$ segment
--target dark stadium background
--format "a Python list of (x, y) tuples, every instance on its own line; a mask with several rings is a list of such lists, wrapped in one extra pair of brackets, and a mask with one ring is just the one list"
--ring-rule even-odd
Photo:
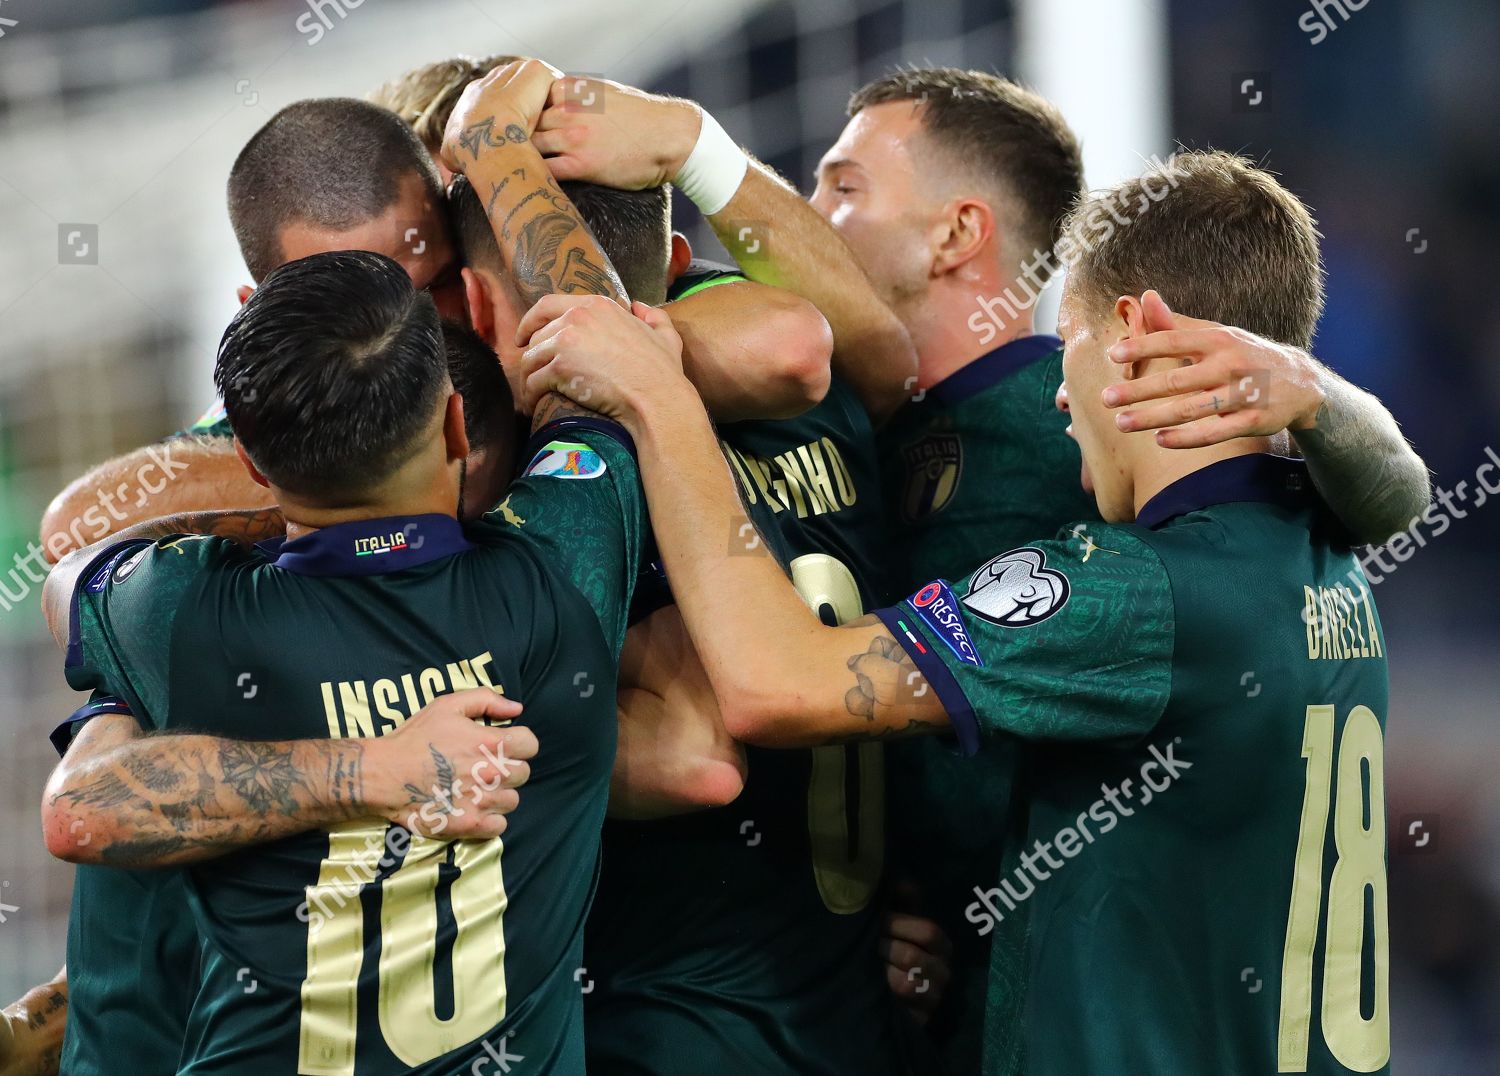
[[(0, 571), (8, 595), (31, 589), (9, 566), (26, 551), (47, 498), (90, 463), (185, 425), (208, 403), (212, 349), (244, 276), (222, 208), (222, 184), (236, 149), (278, 106), (305, 95), (359, 94), (406, 67), (456, 51), (538, 53), (573, 72), (605, 74), (701, 99), (743, 141), (806, 188), (815, 161), (837, 133), (847, 92), (898, 63), (947, 63), (988, 68), (1063, 87), (1088, 109), (1068, 112), (1088, 145), (1158, 129), (1169, 136), (1129, 147), (1142, 158), (1182, 144), (1239, 150), (1269, 164), (1316, 210), (1325, 239), (1329, 299), (1317, 354), (1387, 400), (1444, 487), (1468, 481), (1500, 442), (1500, 308), (1494, 282), (1500, 226), (1500, 6), (1486, 0), (1318, 0), (1327, 32), (1314, 44), (1314, 0), (1037, 0), (1036, 6), (974, 0), (688, 0), (537, 5), (495, 0), (272, 0), (217, 4), (207, 0), (0, 0)], [(1388, 738), (1396, 1070), (1435, 1075), (1500, 1071), (1500, 785), (1498, 505), (1475, 507), (1470, 501), (1377, 587), (1391, 658), (1393, 701)], [(51, 757), (45, 732), (73, 706), (32, 596), (0, 602), (0, 906), (0, 1005), (61, 962), (70, 874), (43, 851), (35, 810)], [(1154, 70), (1160, 77), (1159, 116), (1133, 114), (1128, 93)], [(315, 48), (296, 21), (317, 10), (326, 22)], [(1050, 30), (1023, 48), (1027, 15)], [(1149, 50), (1113, 45), (1142, 27)], [(1240, 89), (1248, 77), (1264, 94), (1253, 107)], [(679, 223), (709, 249), (688, 211)], [(77, 251), (94, 236), (93, 262)]]

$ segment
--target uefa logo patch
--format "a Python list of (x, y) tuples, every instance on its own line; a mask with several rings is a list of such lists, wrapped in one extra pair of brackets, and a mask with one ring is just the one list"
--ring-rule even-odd
[(1006, 627), (1026, 627), (1046, 620), (1062, 608), (1070, 595), (1070, 585), (1064, 573), (1046, 567), (1045, 554), (1039, 548), (1023, 547), (992, 559), (972, 575), (963, 605), (986, 621)]
[(524, 472), (523, 477), (551, 477), (575, 480), (599, 478), (608, 470), (601, 457), (587, 445), (575, 442), (554, 441), (547, 444), (533, 459)]
[(961, 662), (981, 668), (984, 663), (970, 635), (956, 599), (950, 588), (943, 581), (933, 581), (922, 588), (908, 600), (908, 604), (935, 637), (942, 641)]

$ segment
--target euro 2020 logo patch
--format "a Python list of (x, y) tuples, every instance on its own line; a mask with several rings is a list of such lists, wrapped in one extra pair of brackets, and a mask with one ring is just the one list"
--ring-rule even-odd
[(1023, 547), (994, 558), (973, 574), (962, 602), (965, 607), (989, 622), (1006, 627), (1025, 627), (1039, 623), (1059, 611), (1068, 600), (1071, 586), (1063, 573), (1046, 567), (1046, 556), (1039, 548)]
[(596, 452), (587, 445), (578, 442), (552, 441), (539, 451), (525, 470), (523, 477), (552, 477), (577, 480), (599, 478), (607, 469), (606, 465)]
[(901, 505), (904, 519), (914, 522), (941, 511), (952, 499), (959, 483), (962, 469), (962, 448), (960, 438), (955, 434), (934, 433), (905, 446), (903, 452), (907, 478)]

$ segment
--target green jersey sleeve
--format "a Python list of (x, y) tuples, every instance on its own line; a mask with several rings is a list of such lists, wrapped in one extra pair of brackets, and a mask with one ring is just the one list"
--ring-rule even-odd
[(1167, 572), (1153, 550), (1128, 530), (1093, 523), (1064, 530), (1058, 539), (1016, 549), (991, 559), (956, 587), (941, 579), (927, 584), (899, 605), (877, 613), (915, 662), (946, 707), (961, 747), (971, 755), (984, 737), (1006, 733), (1034, 740), (1134, 740), (1151, 730), (1163, 712), (1170, 692), (1175, 628), (1174, 610)]
[(232, 438), (233, 434), (224, 405), (221, 401), (217, 402), (211, 407), (190, 426), (172, 435), (172, 439), (188, 437), (213, 437)]
[(597, 613), (605, 637), (617, 656), (621, 648), (642, 551), (645, 505), (633, 443), (622, 427), (602, 419), (575, 417), (552, 422), (531, 439), (521, 457), (527, 463), (502, 502), (469, 528), (472, 537), (480, 543), (499, 536), (517, 536), (580, 591)]
[(233, 556), (239, 547), (227, 539), (197, 535), (180, 535), (153, 542), (131, 539), (105, 549), (79, 578), (71, 603), (66, 666), (67, 683), (77, 690), (102, 691), (121, 698), (146, 728), (161, 728), (166, 719), (173, 631), (179, 607), (204, 570)]

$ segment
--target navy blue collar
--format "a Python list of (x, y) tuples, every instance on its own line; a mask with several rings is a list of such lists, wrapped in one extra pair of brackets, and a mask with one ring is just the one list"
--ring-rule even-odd
[(1136, 521), (1141, 526), (1154, 529), (1179, 516), (1214, 505), (1239, 502), (1258, 502), (1276, 504), (1291, 508), (1304, 508), (1317, 504), (1318, 500), (1305, 464), (1302, 460), (1262, 453), (1257, 453), (1218, 461), (1189, 474), (1167, 486), (1150, 499), (1139, 511)]
[(1064, 345), (1060, 338), (1052, 335), (1041, 334), (1017, 338), (978, 357), (928, 389), (927, 393), (945, 406), (953, 406), (989, 388), (1029, 364), (1059, 349)]
[(313, 576), (367, 576), (413, 568), (472, 548), (456, 518), (438, 513), (363, 520), (326, 527), (290, 542), (280, 538), (258, 543), (257, 547), (273, 560), (274, 566), (294, 573)]

